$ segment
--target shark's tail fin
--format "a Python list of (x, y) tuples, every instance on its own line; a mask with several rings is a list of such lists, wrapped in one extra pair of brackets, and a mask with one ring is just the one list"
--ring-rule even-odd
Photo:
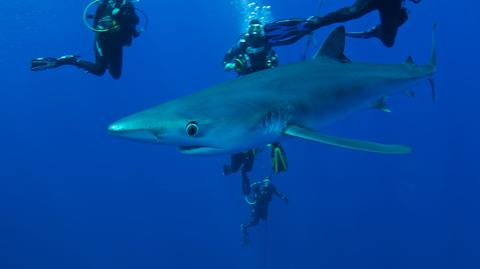
[[(432, 38), (432, 46), (431, 57), (428, 65), (432, 70), (433, 73), (436, 72), (437, 59), (436, 46), (436, 29), (437, 25), (435, 24), (433, 25)], [(431, 78), (430, 76), (429, 80), (432, 90), (432, 99), (434, 103), (436, 99), (436, 91), (435, 82), (432, 76)]]

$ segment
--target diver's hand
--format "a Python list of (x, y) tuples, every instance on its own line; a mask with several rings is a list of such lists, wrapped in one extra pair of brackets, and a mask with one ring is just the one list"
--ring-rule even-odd
[(225, 63), (224, 70), (227, 71), (234, 70), (236, 68), (236, 64), (234, 63), (227, 63), (226, 65)]
[(282, 200), (286, 203), (288, 204), (289, 202), (289, 200), (287, 196), (282, 196), (281, 199)]

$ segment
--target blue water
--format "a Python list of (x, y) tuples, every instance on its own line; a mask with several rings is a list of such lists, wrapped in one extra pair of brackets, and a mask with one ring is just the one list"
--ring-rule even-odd
[[(291, 202), (287, 205), (278, 200), (272, 201), (269, 222), (251, 230), (251, 246), (240, 247), (240, 224), (248, 219), (249, 209), (240, 194), (240, 176), (222, 177), (220, 168), (229, 156), (182, 156), (174, 148), (132, 142), (109, 136), (105, 130), (109, 123), (128, 114), (232, 78), (235, 74), (223, 72), (221, 62), (223, 55), (240, 33), (244, 20), (240, 1), (143, 1), (140, 5), (150, 16), (150, 27), (125, 53), (123, 78), (116, 82), (107, 75), (99, 78), (72, 67), (34, 73), (29, 70), (30, 58), (75, 53), (92, 60), (93, 34), (82, 25), (81, 12), (89, 1), (1, 1), (0, 70), (0, 269), (35, 268), (367, 268), (480, 268), (480, 227), (479, 124), (478, 9), (478, 1), (424, 1), (418, 5), (410, 5), (410, 19), (400, 31), (395, 48), (387, 49), (376, 40), (348, 40), (346, 53), (351, 60), (400, 64), (411, 54), (418, 63), (425, 63), (429, 58), (432, 23), (438, 23), (438, 101), (432, 104), (428, 82), (415, 87), (417, 97), (394, 96), (389, 102), (393, 112), (389, 114), (366, 110), (344, 119), (325, 129), (324, 133), (412, 145), (415, 153), (405, 156), (386, 156), (350, 151), (294, 140), (285, 143), (290, 165), (288, 173), (274, 178), (277, 188), (288, 195)], [(288, 1), (271, 0), (262, 4), (271, 5), (272, 18), (307, 17), (315, 12), (317, 0)], [(283, 63), (298, 61), (305, 46), (303, 40), (296, 45), (277, 49)], [(379, 22), (376, 13), (346, 24), (348, 30), (363, 30)], [(270, 164), (265, 153), (257, 163), (252, 177), (260, 177), (269, 172)], [(326, 0), (321, 13), (350, 4), (354, 1)], [(332, 27), (317, 31), (316, 38), (320, 43)]]

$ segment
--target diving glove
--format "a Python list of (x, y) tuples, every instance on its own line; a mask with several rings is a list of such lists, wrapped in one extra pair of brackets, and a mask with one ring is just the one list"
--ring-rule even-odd
[(227, 63), (226, 65), (225, 63), (224, 70), (227, 71), (234, 70), (236, 68), (236, 64), (234, 63)]

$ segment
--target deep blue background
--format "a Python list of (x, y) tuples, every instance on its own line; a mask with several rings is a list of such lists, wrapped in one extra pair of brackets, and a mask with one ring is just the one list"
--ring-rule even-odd
[[(239, 176), (221, 177), (221, 166), (228, 156), (182, 156), (173, 148), (132, 142), (111, 137), (105, 131), (109, 123), (125, 115), (234, 77), (232, 73), (224, 73), (221, 64), (222, 56), (240, 33), (241, 13), (234, 1), (142, 1), (141, 6), (150, 15), (150, 27), (125, 53), (123, 78), (116, 82), (108, 76), (99, 78), (72, 67), (35, 73), (29, 71), (29, 60), (34, 57), (74, 53), (92, 59), (93, 34), (82, 25), (81, 12), (88, 1), (20, 1), (1, 1), (0, 74), (0, 269), (33, 268), (385, 268), (480, 268), (479, 165), (479, 138), (478, 11), (480, 4), (476, 1), (424, 1), (419, 5), (411, 5), (410, 19), (400, 32), (394, 49), (386, 49), (376, 40), (348, 40), (346, 54), (354, 60), (388, 63), (401, 63), (411, 54), (419, 64), (428, 61), (432, 23), (438, 22), (438, 101), (432, 104), (427, 82), (418, 86), (416, 99), (396, 95), (389, 101), (393, 112), (362, 111), (331, 126), (323, 132), (349, 137), (408, 144), (414, 148), (414, 153), (406, 156), (386, 156), (350, 151), (294, 140), (285, 143), (290, 165), (289, 173), (275, 178), (276, 186), (290, 197), (291, 203), (286, 205), (276, 200), (272, 203), (270, 221), (251, 231), (252, 244), (247, 248), (241, 248), (239, 224), (247, 219), (249, 210), (241, 197)], [(314, 14), (317, 0), (289, 1), (271, 0), (274, 18), (307, 17)], [(297, 61), (305, 45), (305, 40), (294, 46), (278, 49), (282, 63)], [(376, 13), (347, 24), (349, 30), (365, 30), (379, 21)], [(253, 176), (260, 177), (269, 172), (268, 156), (261, 156)], [(322, 12), (328, 12), (354, 1), (326, 0)], [(316, 37), (321, 42), (330, 28), (318, 30)]]

